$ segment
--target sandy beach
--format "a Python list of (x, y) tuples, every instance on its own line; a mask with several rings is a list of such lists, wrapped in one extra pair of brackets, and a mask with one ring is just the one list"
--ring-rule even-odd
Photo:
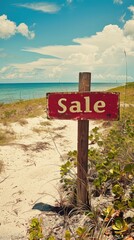
[[(27, 239), (27, 231), (29, 224), (31, 218), (39, 215), (41, 211), (32, 209), (36, 203), (41, 202), (54, 205), (56, 200), (60, 199), (59, 191), (60, 166), (67, 157), (68, 151), (75, 150), (77, 149), (77, 121), (55, 120), (47, 120), (46, 115), (28, 119), (23, 123), (11, 123), (10, 125), (6, 126), (1, 125), (1, 128), (5, 128), (15, 133), (15, 139), (9, 144), (0, 147), (0, 160), (2, 160), (4, 164), (4, 169), (0, 176), (0, 194), (1, 198), (0, 205), (0, 240), (23, 239)], [(90, 122), (90, 129), (94, 126), (94, 122)]]

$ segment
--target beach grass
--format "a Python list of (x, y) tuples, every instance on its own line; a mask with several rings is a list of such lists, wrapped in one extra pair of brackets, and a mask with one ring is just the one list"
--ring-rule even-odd
[(126, 85), (110, 89), (109, 91), (112, 92), (120, 92), (120, 101), (123, 103), (125, 100), (125, 103), (130, 104), (134, 104), (134, 82), (130, 82), (132, 83), (127, 83)]
[(3, 171), (4, 167), (3, 161), (0, 160), (0, 173)]
[(134, 82), (130, 83), (128, 83), (124, 86), (109, 90), (111, 91), (115, 91), (120, 92), (120, 103), (121, 101), (120, 108), (120, 113), (121, 117), (124, 117), (129, 115), (132, 118), (130, 119), (134, 119)]
[(15, 139), (15, 135), (13, 131), (8, 127), (10, 123), (17, 122), (19, 122), (21, 126), (26, 125), (27, 123), (27, 118), (39, 116), (44, 114), (46, 110), (46, 99), (44, 98), (39, 98), (41, 99), (37, 99), (22, 101), (22, 100), (18, 102), (7, 104), (1, 104), (0, 107), (0, 123), (6, 127), (4, 128), (0, 127), (0, 145), (4, 145), (9, 143), (11, 142)]
[(1, 129), (0, 127), (0, 145), (4, 145), (7, 144), (15, 139), (15, 133), (10, 129)]
[(13, 103), (5, 104), (1, 104), (0, 107), (0, 123), (7, 124), (13, 122), (20, 122), (20, 124), (26, 124), (26, 122), (24, 120), (27, 118), (39, 116), (44, 114), (46, 110), (46, 99), (44, 98), (38, 98), (40, 99), (24, 100), (23, 102), (23, 100)]

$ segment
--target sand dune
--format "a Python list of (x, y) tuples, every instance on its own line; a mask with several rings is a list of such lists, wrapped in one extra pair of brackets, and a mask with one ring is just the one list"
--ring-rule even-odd
[[(77, 121), (47, 120), (45, 116), (33, 118), (27, 119), (26, 123), (22, 125), (19, 123), (12, 123), (8, 128), (15, 132), (16, 138), (9, 144), (0, 147), (0, 158), (4, 163), (4, 170), (0, 176), (0, 213), (0, 240), (21, 239), (26, 239), (28, 223), (31, 218), (38, 215), (40, 211), (31, 209), (35, 203), (42, 202), (50, 204), (54, 204), (56, 199), (59, 199), (59, 194), (58, 189), (60, 173), (59, 172), (63, 159), (66, 159), (66, 155), (68, 151), (77, 149)], [(90, 125), (94, 125), (92, 121)], [(7, 128), (7, 126), (3, 126), (3, 128)]]

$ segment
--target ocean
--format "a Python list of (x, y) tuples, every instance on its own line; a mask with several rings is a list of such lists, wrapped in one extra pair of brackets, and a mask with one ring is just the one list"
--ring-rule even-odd
[[(0, 103), (9, 103), (18, 101), (23, 100), (32, 99), (41, 98), (46, 96), (46, 93), (53, 92), (69, 92), (78, 91), (78, 83), (0, 83)], [(91, 91), (102, 91), (115, 87), (122, 85), (124, 84), (120, 83), (92, 83), (91, 86)]]

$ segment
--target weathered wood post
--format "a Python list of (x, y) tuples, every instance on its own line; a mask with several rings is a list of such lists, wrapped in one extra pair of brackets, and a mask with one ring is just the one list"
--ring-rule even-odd
[[(88, 163), (88, 142), (89, 124), (89, 120), (78, 120), (78, 145), (77, 164), (77, 202), (78, 206), (83, 206), (83, 207), (88, 205), (88, 186), (87, 181)], [(90, 91), (91, 81), (91, 73), (85, 72), (81, 73), (79, 73), (79, 92), (85, 92)]]

